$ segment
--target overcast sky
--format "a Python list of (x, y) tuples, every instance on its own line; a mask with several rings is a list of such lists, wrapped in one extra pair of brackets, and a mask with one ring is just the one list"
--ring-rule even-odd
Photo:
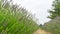
[(49, 15), (48, 11), (51, 7), (53, 0), (14, 0), (15, 2), (14, 3), (22, 4), (20, 5), (22, 6), (28, 10), (32, 12), (31, 13), (36, 15), (36, 16), (39, 20), (40, 21), (36, 24), (44, 24), (44, 23), (49, 21), (50, 19), (47, 18), (48, 14)]

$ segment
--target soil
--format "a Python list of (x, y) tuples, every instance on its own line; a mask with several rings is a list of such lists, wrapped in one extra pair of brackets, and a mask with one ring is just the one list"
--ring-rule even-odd
[(52, 34), (49, 32), (47, 32), (41, 29), (39, 29), (32, 34)]

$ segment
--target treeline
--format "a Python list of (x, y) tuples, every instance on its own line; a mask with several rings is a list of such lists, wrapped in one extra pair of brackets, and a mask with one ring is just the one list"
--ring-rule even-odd
[(49, 10), (50, 16), (47, 17), (51, 19), (52, 20), (48, 22), (43, 25), (40, 25), (40, 27), (43, 27), (41, 28), (47, 31), (52, 33), (53, 34), (60, 34), (60, 0), (55, 0), (54, 2), (53, 0), (52, 9)]
[(21, 5), (13, 4), (12, 0), (7, 1), (9, 0), (0, 0), (0, 34), (31, 34), (38, 28), (38, 24), (37, 26), (36, 21), (34, 21), (33, 16), (25, 9), (21, 7), (19, 6)]

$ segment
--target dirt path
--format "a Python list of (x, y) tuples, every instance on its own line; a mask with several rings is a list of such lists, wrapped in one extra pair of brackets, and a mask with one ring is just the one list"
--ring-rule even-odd
[(32, 34), (52, 34), (49, 32), (47, 32), (43, 30), (39, 29), (37, 31)]

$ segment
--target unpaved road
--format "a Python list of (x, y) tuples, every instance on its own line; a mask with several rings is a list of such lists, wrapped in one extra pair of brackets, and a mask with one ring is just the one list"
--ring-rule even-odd
[(37, 31), (32, 34), (52, 34), (49, 32), (47, 32), (43, 30), (39, 29)]

